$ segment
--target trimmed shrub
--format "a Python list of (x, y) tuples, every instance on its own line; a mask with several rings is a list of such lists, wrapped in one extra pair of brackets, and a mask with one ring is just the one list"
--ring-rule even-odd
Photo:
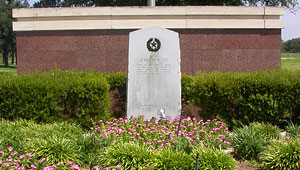
[(300, 138), (292, 140), (286, 141), (284, 141), (280, 140), (271, 142), (271, 144), (267, 146), (267, 147), (264, 152), (263, 152), (259, 155), (260, 161), (261, 161), (264, 168), (268, 169), (272, 169), (289, 170), (300, 169)]
[(118, 72), (120, 73), (110, 73), (104, 74), (104, 75), (110, 86), (110, 90), (109, 90), (112, 96), (112, 108), (111, 113), (114, 117), (118, 118), (127, 116), (126, 115), (126, 109), (127, 91), (126, 89), (127, 73), (123, 72)]
[(256, 159), (258, 154), (262, 152), (265, 145), (267, 145), (271, 140), (280, 138), (280, 130), (277, 128), (269, 124), (252, 123), (248, 126), (245, 126), (241, 128), (235, 129), (234, 128), (233, 133), (231, 137), (231, 146), (234, 148), (235, 152), (235, 156), (239, 159), (245, 159), (247, 160)]
[(88, 126), (93, 120), (105, 119), (109, 119), (109, 114), (110, 102), (108, 90), (109, 90), (109, 86), (106, 80), (102, 74), (90, 73), (82, 73), (55, 71), (50, 73), (31, 74), (27, 74), (15, 76), (7, 75), (0, 75), (0, 117), (11, 120), (20, 118), (25, 119), (31, 119), (37, 122), (51, 122), (64, 120), (76, 122), (84, 126)]
[(300, 116), (300, 71), (260, 71), (262, 72), (246, 73), (217, 73), (219, 72), (199, 74), (195, 76), (192, 85), (192, 98), (193, 104), (201, 108), (199, 115), (205, 119), (217, 117), (226, 122), (231, 126), (238, 123), (248, 124), (252, 122), (268, 122), (279, 125), (282, 124), (285, 119), (290, 119), (299, 120)]

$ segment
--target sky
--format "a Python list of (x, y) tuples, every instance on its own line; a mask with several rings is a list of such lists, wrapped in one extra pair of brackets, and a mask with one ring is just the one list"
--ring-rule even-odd
[[(294, 13), (292, 13), (288, 10), (287, 9), (284, 16), (281, 16), (281, 19), (285, 21), (285, 27), (286, 28), (282, 29), (282, 39), (285, 41), (295, 38), (300, 38), (300, 9), (299, 9)], [(28, 1), (30, 4), (32, 6), (34, 2), (39, 1), (37, 0), (28, 0)], [(300, 0), (298, 0), (298, 1), (300, 5)]]

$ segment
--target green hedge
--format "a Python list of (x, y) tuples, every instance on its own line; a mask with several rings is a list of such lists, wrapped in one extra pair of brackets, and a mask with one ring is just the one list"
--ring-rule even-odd
[(40, 122), (51, 122), (65, 120), (77, 122), (84, 126), (89, 126), (91, 121), (96, 120), (103, 119), (105, 120), (109, 118), (110, 99), (108, 91), (109, 89), (109, 85), (102, 74), (90, 73), (82, 73), (55, 71), (50, 73), (34, 74), (26, 74), (17, 76), (4, 74), (0, 75), (0, 117), (11, 120), (20, 118), (25, 119), (31, 119)]
[[(8, 119), (14, 119), (19, 118), (32, 119), (41, 122), (49, 122), (61, 120), (70, 120), (75, 121), (87, 126), (90, 121), (98, 119), (107, 119), (109, 116), (110, 103), (109, 92), (110, 92), (113, 105), (110, 111), (114, 117), (121, 117), (126, 115), (125, 111), (126, 105), (126, 73), (113, 73), (103, 74), (99, 73), (69, 72), (56, 71), (49, 73), (22, 75), (0, 74), (0, 117)], [(232, 125), (239, 123), (248, 124), (252, 122), (268, 122), (279, 125), (286, 119), (296, 121), (300, 121), (300, 71), (262, 71), (251, 73), (200, 73), (195, 76), (182, 75), (182, 103), (186, 105), (190, 103), (201, 108), (199, 114), (203, 119), (219, 118)]]
[(260, 71), (262, 72), (246, 73), (216, 73), (199, 74), (195, 76), (192, 85), (192, 93), (191, 93), (193, 104), (203, 109), (198, 113), (206, 119), (218, 117), (226, 121), (232, 125), (238, 122), (246, 124), (253, 122), (269, 122), (273, 124), (281, 124), (286, 119), (299, 120), (300, 112), (300, 71)]

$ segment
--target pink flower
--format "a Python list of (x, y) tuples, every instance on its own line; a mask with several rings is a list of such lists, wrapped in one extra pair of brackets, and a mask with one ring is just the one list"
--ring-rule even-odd
[(2, 151), (0, 151), (0, 153), (3, 157), (4, 156), (4, 152)]
[(34, 169), (37, 169), (37, 166), (36, 168), (34, 164), (31, 164), (30, 167)]
[(150, 167), (150, 165), (148, 164), (146, 165), (144, 166), (146, 167)]
[(12, 152), (13, 150), (13, 146), (12, 148), (11, 146), (7, 148), (9, 152)]
[(99, 166), (95, 166), (91, 169), (100, 170), (100, 167)]
[(117, 165), (116, 168), (116, 169), (120, 169), (121, 167), (121, 165)]
[(34, 154), (27, 154), (26, 156), (30, 158), (34, 157)]
[(60, 162), (56, 164), (59, 166), (64, 164)]
[(109, 168), (105, 168), (105, 170), (111, 170)]
[(39, 163), (43, 163), (46, 159), (47, 158), (42, 158), (39, 162)]
[(22, 155), (18, 157), (20, 158), (18, 159), (22, 159), (26, 156)]
[(71, 169), (80, 170), (79, 166), (77, 165), (72, 165)]
[(67, 162), (66, 166), (67, 165), (68, 166), (73, 164), (73, 162)]

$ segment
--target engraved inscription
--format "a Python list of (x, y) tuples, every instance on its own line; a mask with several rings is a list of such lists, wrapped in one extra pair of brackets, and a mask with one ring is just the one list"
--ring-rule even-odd
[(168, 59), (169, 58), (140, 58), (142, 59), (138, 59), (137, 64), (137, 70), (138, 74), (151, 74), (166, 73), (170, 72), (171, 67), (170, 66)]

